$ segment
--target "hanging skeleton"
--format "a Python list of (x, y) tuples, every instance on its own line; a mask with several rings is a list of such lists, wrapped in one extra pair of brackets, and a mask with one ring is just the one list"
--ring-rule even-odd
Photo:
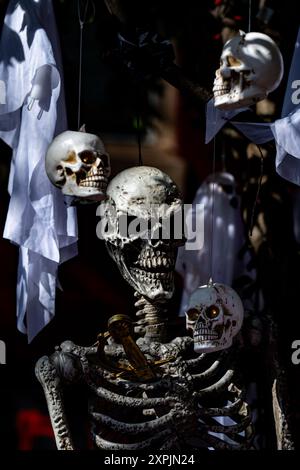
[[(109, 450), (138, 450), (143, 449), (178, 450), (203, 448), (226, 449), (246, 449), (251, 445), (252, 430), (250, 410), (243, 400), (244, 392), (235, 382), (234, 353), (232, 349), (206, 354), (196, 355), (194, 351), (194, 339), (189, 336), (180, 336), (171, 340), (167, 339), (168, 325), (165, 315), (165, 307), (174, 290), (174, 270), (177, 248), (183, 242), (174, 236), (164, 237), (163, 222), (167, 219), (174, 220), (176, 213), (181, 207), (180, 195), (173, 181), (165, 174), (154, 168), (141, 166), (123, 171), (110, 182), (107, 192), (109, 199), (103, 206), (104, 223), (102, 232), (109, 251), (123, 276), (135, 290), (137, 313), (135, 325), (127, 316), (117, 315), (109, 319), (107, 331), (99, 334), (97, 344), (91, 347), (80, 347), (69, 341), (64, 342), (51, 357), (44, 356), (37, 363), (36, 374), (44, 389), (58, 449), (74, 449), (70, 430), (64, 410), (63, 390), (65, 385), (81, 381), (88, 386), (90, 393), (89, 409), (94, 443), (99, 448)], [(140, 227), (139, 234), (132, 227)], [(127, 223), (122, 220), (126, 215)]]

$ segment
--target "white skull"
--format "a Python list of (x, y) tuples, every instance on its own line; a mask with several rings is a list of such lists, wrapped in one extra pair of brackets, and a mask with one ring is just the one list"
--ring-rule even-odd
[(194, 343), (194, 349), (196, 353), (212, 352), (228, 348), (232, 345), (233, 338), (239, 331), (242, 325), (244, 311), (242, 301), (234, 290), (230, 287), (226, 285), (218, 283), (211, 283), (200, 287), (190, 295), (188, 307), (186, 313), (186, 328), (193, 331)]
[[(183, 240), (176, 240), (172, 237), (162, 236), (160, 223), (154, 221), (161, 220), (164, 224), (166, 220), (171, 220), (175, 212), (182, 209), (182, 199), (175, 184), (168, 175), (155, 168), (143, 166), (126, 169), (118, 174), (109, 184), (107, 190), (108, 200), (101, 205), (107, 230), (102, 234), (110, 254), (117, 264), (124, 279), (138, 292), (149, 299), (163, 301), (172, 297), (174, 289), (174, 269), (178, 246), (183, 244)], [(151, 231), (151, 220), (154, 224)]]
[(282, 56), (275, 42), (268, 36), (262, 33), (252, 32), (246, 34), (240, 31), (240, 34), (232, 38), (224, 45), (220, 61), (220, 67), (216, 72), (213, 90), (215, 107), (222, 109), (232, 109), (251, 105), (265, 98), (271, 92), (277, 88), (283, 76), (283, 61)]
[(48, 149), (45, 162), (46, 172), (51, 182), (62, 190), (63, 194), (79, 198), (95, 200), (103, 200), (105, 197), (107, 184), (110, 173), (110, 160), (108, 155), (101, 140), (98, 136), (84, 132), (78, 131), (65, 131), (56, 137), (51, 144)]

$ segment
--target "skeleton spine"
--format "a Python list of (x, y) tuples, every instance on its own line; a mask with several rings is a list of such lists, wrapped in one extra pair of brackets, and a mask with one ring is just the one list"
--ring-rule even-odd
[(137, 320), (135, 330), (135, 332), (143, 336), (150, 341), (164, 342), (166, 338), (166, 324), (165, 309), (163, 308), (163, 304), (156, 302), (151, 302), (143, 296), (142, 296), (137, 292), (135, 292), (135, 297), (138, 299), (135, 303), (135, 307), (138, 309), (136, 313)]

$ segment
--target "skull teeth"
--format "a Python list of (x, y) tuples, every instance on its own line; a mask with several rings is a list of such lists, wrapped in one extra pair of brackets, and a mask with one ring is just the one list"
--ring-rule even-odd
[(230, 88), (222, 85), (223, 86), (218, 86), (214, 87), (213, 91), (214, 95), (214, 97), (223, 96), (221, 95), (228, 94), (230, 92)]
[(163, 288), (165, 290), (169, 291), (173, 289), (174, 276), (173, 272), (152, 272), (144, 270), (136, 269), (131, 269), (131, 274), (135, 280), (139, 283), (147, 285), (150, 290)]
[(108, 180), (104, 176), (96, 175), (94, 176), (86, 177), (84, 180), (80, 181), (79, 185), (84, 187), (88, 187), (101, 188), (106, 185)]
[(219, 338), (219, 335), (206, 328), (200, 328), (196, 330), (194, 334), (194, 340), (198, 341), (209, 340), (214, 340)]
[(145, 252), (139, 256), (138, 260), (134, 264), (146, 270), (150, 270), (160, 273), (158, 272), (164, 271), (164, 272), (168, 271), (172, 271), (174, 268), (174, 257), (167, 255), (160, 255), (161, 251), (157, 251), (156, 256), (150, 255), (150, 252)]
[(194, 341), (198, 342), (212, 340), (217, 340), (218, 338), (218, 336), (214, 335), (208, 335), (204, 336), (200, 335), (201, 336), (197, 335), (194, 335)]
[(173, 271), (167, 272), (153, 272), (145, 270), (137, 269), (132, 269), (131, 271), (138, 277), (142, 279), (154, 279), (171, 281), (173, 278)]

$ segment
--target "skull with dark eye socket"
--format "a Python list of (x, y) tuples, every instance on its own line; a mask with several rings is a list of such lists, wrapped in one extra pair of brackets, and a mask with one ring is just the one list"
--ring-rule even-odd
[(230, 347), (233, 339), (240, 329), (243, 321), (243, 307), (242, 302), (238, 295), (231, 287), (217, 283), (212, 283), (201, 287), (194, 291), (191, 295), (186, 313), (186, 329), (193, 331), (194, 345), (194, 351), (201, 353), (218, 351)]
[(182, 199), (177, 187), (168, 175), (156, 168), (144, 166), (128, 168), (115, 176), (108, 186), (107, 193), (109, 199), (101, 204), (104, 216), (102, 220), (104, 226), (108, 229), (101, 234), (105, 240), (108, 251), (116, 263), (124, 279), (141, 295), (148, 299), (163, 302), (171, 298), (174, 290), (174, 270), (178, 246), (184, 243), (183, 238), (175, 238), (174, 230), (168, 230), (167, 225), (173, 225), (175, 214), (182, 212)]
[(86, 199), (98, 201), (105, 199), (107, 185), (110, 172), (110, 160), (108, 155), (100, 138), (96, 135), (83, 132), (66, 131), (55, 138), (49, 147), (46, 156), (46, 172), (51, 182), (62, 190), (63, 194), (81, 199)]
[(233, 37), (224, 45), (220, 60), (220, 66), (215, 75), (213, 90), (215, 107), (222, 109), (233, 109), (251, 105), (265, 98), (271, 92), (277, 88), (283, 76), (283, 60), (280, 52), (276, 44), (270, 37), (265, 34), (255, 32), (251, 32), (247, 34), (240, 32), (241, 33)]

